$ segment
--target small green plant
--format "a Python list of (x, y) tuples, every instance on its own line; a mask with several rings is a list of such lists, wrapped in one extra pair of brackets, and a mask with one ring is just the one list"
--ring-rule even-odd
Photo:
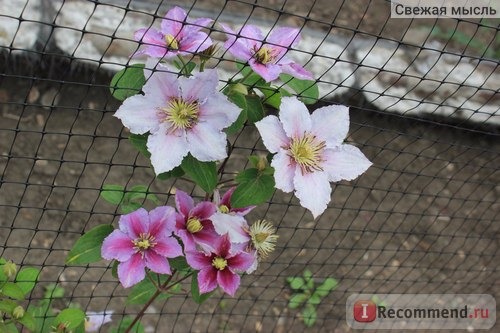
[(37, 282), (40, 272), (38, 269), (30, 267), (24, 267), (19, 270), (16, 264), (3, 258), (0, 258), (0, 332), (4, 333), (14, 333), (22, 331), (27, 331), (35, 333), (64, 332), (84, 333), (85, 314), (82, 310), (74, 308), (66, 308), (56, 313), (52, 306), (53, 299), (62, 297), (65, 291), (54, 284), (47, 287), (43, 298), (35, 305), (31, 305), (25, 308), (26, 298), (30, 294)]
[(337, 280), (329, 277), (320, 282), (314, 279), (310, 270), (306, 269), (303, 273), (303, 277), (288, 277), (287, 281), (293, 291), (293, 294), (290, 299), (288, 305), (289, 309), (295, 309), (302, 308), (301, 317), (307, 327), (311, 327), (315, 324), (317, 317), (316, 307), (321, 303), (322, 298), (326, 297), (329, 293), (337, 288), (338, 284)]

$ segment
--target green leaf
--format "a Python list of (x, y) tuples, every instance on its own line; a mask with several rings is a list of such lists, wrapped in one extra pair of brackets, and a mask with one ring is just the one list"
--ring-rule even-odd
[(101, 193), (100, 194), (103, 199), (110, 203), (115, 205), (119, 205), (123, 199), (124, 195), (124, 187), (120, 185), (116, 185), (106, 184), (102, 187)]
[(246, 111), (248, 119), (251, 123), (254, 123), (261, 120), (265, 115), (265, 111), (262, 104), (260, 97), (256, 95), (247, 95), (246, 98), (246, 102), (247, 106)]
[(185, 173), (183, 169), (179, 166), (171, 170), (172, 171), (162, 173), (157, 176), (158, 179), (161, 180), (166, 180), (173, 177), (176, 178), (183, 176)]
[(213, 293), (213, 292), (206, 293), (202, 294), (200, 294), (199, 290), (199, 286), (198, 282), (197, 273), (192, 274), (191, 287), (191, 292), (193, 299), (197, 304), (201, 304), (209, 298)]
[(308, 304), (317, 305), (321, 303), (321, 298), (318, 294), (314, 293), (313, 293), (309, 299), (307, 301)]
[(307, 300), (308, 296), (307, 294), (301, 293), (297, 293), (292, 296), (289, 301), (288, 307), (292, 309), (298, 308), (299, 306)]
[(111, 273), (114, 278), (118, 279), (118, 275), (117, 271), (119, 262), (116, 260), (115, 259), (112, 263), (112, 268)]
[(190, 267), (187, 262), (185, 257), (183, 256), (178, 256), (180, 257), (170, 258), (168, 259), (170, 266), (178, 271), (182, 272), (189, 271), (190, 269)]
[(217, 171), (215, 162), (201, 162), (196, 159), (190, 154), (183, 159), (181, 166), (184, 171), (191, 179), (207, 193), (212, 193), (216, 186), (218, 181), (217, 175)]
[(34, 287), (38, 278), (40, 272), (39, 270), (35, 268), (28, 267), (20, 270), (16, 278), (16, 283), (23, 291), (25, 295), (29, 293)]
[(304, 278), (306, 283), (307, 288), (311, 290), (314, 288), (314, 281), (312, 278), (312, 273), (310, 270), (306, 269), (303, 273)]
[(144, 74), (144, 64), (136, 64), (122, 70), (115, 74), (111, 81), (110, 86), (110, 90), (113, 97), (121, 101), (122, 101), (131, 96), (138, 94), (141, 90), (146, 81)]
[(112, 225), (107, 224), (103, 225), (100, 225), (92, 229), (79, 238), (69, 253), (66, 259), (66, 264), (70, 265), (87, 264), (101, 260), (101, 248), (104, 240), (114, 229)]
[(317, 287), (315, 293), (322, 297), (324, 297), (328, 295), (332, 290), (336, 289), (338, 285), (338, 281), (336, 279), (332, 278), (328, 278), (324, 280), (324, 281), (321, 285)]
[(189, 76), (192, 72), (196, 66), (196, 63), (190, 61), (184, 65), (183, 63), (177, 60), (174, 60), (173, 62), (176, 67), (185, 75)]
[(130, 213), (142, 207), (142, 205), (141, 203), (133, 202), (129, 202), (121, 205), (120, 208), (121, 213), (126, 214)]
[(140, 135), (141, 134), (132, 134), (129, 136), (129, 140), (132, 145), (141, 153), (145, 156), (145, 157), (150, 158), (151, 155), (147, 148), (147, 141), (149, 134), (150, 136), (149, 131), (148, 133)]
[(301, 277), (289, 277), (288, 276), (287, 281), (290, 285), (291, 288), (295, 290), (301, 289), (305, 286), (305, 282), (303, 278)]
[(264, 98), (263, 102), (268, 105), (276, 109), (279, 109), (281, 102), (282, 95), (281, 91), (274, 88), (262, 87), (256, 87), (261, 91), (265, 98)]
[(126, 196), (126, 200), (131, 201), (139, 199), (142, 199), (146, 198), (148, 190), (147, 186), (141, 185), (135, 185), (137, 186), (133, 186), (130, 190), (127, 190), (125, 196)]
[(239, 183), (231, 198), (231, 207), (238, 208), (260, 204), (270, 199), (274, 193), (275, 182), (273, 176), (261, 173), (255, 168), (250, 168), (239, 173), (235, 180)]
[(62, 310), (55, 318), (53, 325), (56, 326), (62, 323), (68, 330), (72, 330), (78, 327), (85, 319), (85, 314), (82, 310), (74, 308), (70, 308)]
[(155, 293), (157, 289), (156, 288), (149, 279), (146, 279), (133, 286), (126, 300), (126, 304), (145, 304)]
[(16, 321), (20, 323), (29, 330), (31, 331), (35, 331), (36, 329), (36, 323), (35, 319), (29, 312), (25, 312), (22, 318), (21, 318)]
[(23, 300), (25, 295), (23, 291), (16, 283), (10, 282), (6, 282), (5, 282), (2, 287), (1, 285), (0, 294), (2, 294), (13, 299), (19, 300)]
[(288, 74), (282, 73), (284, 74), (280, 74), (280, 79), (289, 87), (298, 94), (299, 99), (306, 104), (313, 104), (318, 102), (319, 94), (319, 90), (317, 85), (315, 81), (309, 80), (301, 80), (294, 77)]
[(304, 323), (307, 327), (309, 327), (313, 326), (316, 321), (317, 317), (317, 313), (315, 307), (312, 305), (308, 304), (304, 309), (302, 312), (302, 316)]
[(19, 331), (15, 325), (15, 324), (11, 322), (11, 323), (6, 324), (0, 321), (0, 332), (5, 333), (18, 333)]
[(239, 132), (244, 125), (247, 119), (247, 102), (244, 94), (238, 91), (228, 90), (228, 94), (227, 96), (230, 101), (238, 106), (242, 110), (239, 115), (235, 122), (225, 130), (227, 134), (233, 134)]
[(8, 313), (12, 313), (12, 312), (16, 306), (17, 308), (18, 304), (15, 301), (7, 299), (4, 299), (0, 300), (0, 312)]
[(64, 288), (61, 287), (54, 283), (50, 284), (45, 287), (44, 298), (47, 299), (63, 298), (65, 292)]
[[(127, 316), (128, 317), (124, 317), (120, 323), (117, 328), (112, 328), (109, 333), (124, 333), (126, 330), (132, 323), (134, 319), (133, 317)], [(144, 328), (142, 324), (141, 324), (139, 320), (133, 327), (130, 332), (133, 333), (144, 333)]]

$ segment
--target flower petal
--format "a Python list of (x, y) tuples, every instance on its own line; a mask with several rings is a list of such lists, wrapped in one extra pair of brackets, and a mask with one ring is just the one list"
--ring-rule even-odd
[(147, 44), (160, 46), (164, 47), (166, 43), (162, 33), (159, 31), (153, 28), (144, 28), (137, 30), (134, 34), (134, 39), (137, 41)]
[(207, 252), (211, 252), (215, 251), (214, 244), (216, 244), (220, 237), (215, 231), (210, 221), (206, 221), (203, 225), (203, 230), (200, 231), (193, 234), (193, 239), (197, 245), (204, 249), (203, 250)]
[(271, 45), (270, 45), (274, 50), (278, 51), (277, 58), (281, 58), (286, 52), (288, 48), (296, 45), (300, 40), (300, 29), (295, 28), (283, 27), (279, 27), (272, 30), (267, 40)]
[[(180, 90), (177, 75), (166, 71), (170, 70), (168, 67), (159, 65), (155, 67), (157, 71), (152, 72), (149, 70), (145, 69), (145, 76), (147, 80), (146, 84), (142, 88), (148, 99), (153, 99), (157, 106), (155, 110), (158, 114), (158, 108), (165, 107), (170, 99), (180, 96)], [(141, 113), (143, 109), (139, 109)]]
[(126, 99), (115, 113), (114, 116), (120, 119), (125, 127), (129, 128), (132, 133), (137, 134), (143, 134), (149, 131), (153, 132), (157, 131), (159, 127), (158, 108), (163, 104), (161, 99), (157, 97), (151, 98), (148, 96), (136, 95)]
[(135, 253), (133, 246), (132, 239), (120, 230), (115, 230), (104, 239), (101, 250), (101, 254), (102, 258), (107, 260), (111, 260), (115, 259), (119, 261), (125, 261), (129, 260), (131, 256)]
[(293, 179), (295, 175), (295, 171), (297, 168), (295, 162), (289, 157), (285, 151), (281, 149), (273, 158), (271, 165), (275, 170), (274, 174), (275, 182), (276, 183), (275, 187), (287, 193), (291, 192), (294, 188)]
[(198, 282), (199, 290), (200, 294), (202, 294), (210, 292), (217, 288), (217, 272), (216, 270), (212, 268), (207, 268), (209, 269), (204, 269), (198, 272)]
[(190, 216), (195, 216), (202, 220), (209, 219), (217, 210), (217, 209), (214, 203), (206, 201), (198, 203), (192, 210), (191, 209)]
[(242, 243), (250, 241), (250, 237), (245, 230), (248, 226), (247, 222), (242, 216), (233, 214), (227, 214), (216, 212), (211, 218), (212, 223), (216, 232), (220, 235), (228, 234), (230, 242), (235, 243)]
[(331, 187), (329, 183), (327, 172), (320, 171), (303, 174), (300, 168), (297, 168), (295, 174), (294, 180), (295, 194), (299, 199), (302, 206), (310, 210), (315, 218), (323, 213), (331, 199)]
[(281, 123), (277, 117), (273, 115), (270, 115), (255, 123), (255, 127), (256, 126), (262, 138), (264, 144), (267, 149), (272, 153), (276, 153), (282, 148), (288, 146), (290, 141), (285, 132)]
[(187, 132), (187, 139), (189, 146), (189, 150), (195, 158), (201, 161), (217, 161), (227, 157), (226, 145), (227, 143), (226, 134), (217, 130), (207, 123), (199, 123)]
[(332, 105), (317, 109), (311, 115), (314, 134), (322, 141), (325, 141), (327, 148), (334, 148), (340, 146), (348, 134), (349, 126), (349, 110), (346, 106), (338, 105)]
[(348, 144), (344, 144), (339, 147), (334, 149), (326, 149), (324, 153), (325, 161), (323, 165), (324, 169), (328, 174), (330, 181), (349, 180), (353, 180), (366, 171), (372, 164), (366, 157), (357, 147)]
[(186, 260), (189, 265), (194, 269), (197, 270), (201, 270), (212, 267), (211, 260), (211, 256), (197, 251), (186, 251)]
[(175, 211), (172, 207), (166, 206), (159, 206), (149, 212), (150, 222), (149, 228), (149, 232), (152, 236), (157, 237), (166, 237), (170, 236), (175, 227)]
[(255, 256), (249, 253), (245, 252), (240, 252), (232, 257), (227, 259), (228, 266), (233, 270), (240, 271), (238, 272), (243, 272), (250, 268), (254, 263), (255, 257)]
[(142, 281), (145, 277), (145, 264), (140, 253), (136, 253), (127, 261), (119, 263), (117, 271), (119, 280), (123, 286), (123, 287), (127, 288), (132, 286)]
[(169, 236), (170, 237), (162, 237), (156, 240), (157, 242), (155, 246), (153, 247), (153, 251), (162, 256), (162, 257), (173, 258), (180, 256), (182, 256), (182, 248), (178, 241), (174, 238)]
[(151, 162), (157, 175), (164, 172), (167, 172), (180, 165), (183, 159), (188, 154), (188, 147), (185, 134), (181, 130), (174, 133), (167, 134), (167, 130), (163, 127), (157, 132), (153, 133), (148, 137), (147, 146), (148, 150), (151, 154)]
[(183, 244), (185, 252), (190, 251), (196, 251), (196, 243), (192, 234), (185, 229), (177, 229), (175, 233), (181, 240)]
[(194, 201), (192, 197), (190, 196), (185, 192), (181, 190), (177, 189), (175, 195), (175, 201), (177, 209), (184, 217), (186, 219), (189, 215), (190, 211), (193, 209), (194, 205)]
[[(249, 25), (244, 26), (238, 34), (233, 30), (224, 24), (220, 23), (219, 24), (227, 34), (227, 39), (223, 46), (236, 58), (245, 61), (247, 61), (251, 59), (255, 52), (255, 50), (259, 49), (262, 43), (263, 37), (261, 32), (259, 28), (255, 26)], [(242, 37), (244, 36), (249, 37), (250, 39)]]
[(314, 80), (314, 78), (311, 72), (307, 71), (305, 68), (300, 65), (293, 62), (289, 63), (282, 64), (281, 61), (277, 63), (281, 66), (282, 73), (283, 72), (293, 76), (294, 77), (303, 80)]
[(181, 8), (177, 6), (168, 11), (161, 23), (161, 29), (162, 33), (171, 35), (177, 39), (181, 39), (181, 31), (184, 24), (182, 23), (186, 21), (187, 13)]
[(282, 71), (281, 66), (271, 63), (265, 64), (265, 65), (260, 63), (256, 61), (252, 57), (248, 62), (253, 71), (262, 77), (266, 82), (270, 82), (275, 80), (278, 79), (279, 75)]
[(147, 267), (152, 271), (161, 274), (171, 274), (171, 271), (170, 266), (168, 261), (165, 257), (160, 255), (153, 251), (146, 251), (145, 253), (145, 257), (146, 267)]
[(267, 40), (268, 42), (288, 48), (288, 47), (296, 45), (300, 40), (300, 29), (296, 28), (283, 27), (279, 27), (272, 30)]
[(282, 122), (284, 130), (288, 137), (292, 138), (296, 138), (302, 136), (306, 132), (311, 131), (312, 123), (311, 117), (308, 110), (306, 106), (295, 97), (283, 97), (281, 102), (279, 116), (281, 122)]
[(218, 75), (216, 69), (209, 69), (202, 72), (197, 73), (189, 78), (182, 77), (178, 79), (181, 88), (181, 92), (183, 100), (190, 101), (197, 101), (202, 104), (208, 97), (212, 95), (217, 91), (218, 79)]
[(147, 233), (149, 230), (149, 215), (147, 211), (143, 208), (139, 208), (139, 209), (131, 213), (121, 216), (119, 220), (119, 229), (129, 236), (132, 240), (138, 238), (141, 233)]
[(234, 296), (240, 284), (240, 279), (239, 275), (234, 273), (229, 269), (225, 269), (217, 272), (217, 281), (222, 290), (231, 296)]
[(193, 55), (194, 53), (201, 52), (205, 50), (210, 47), (213, 43), (212, 39), (204, 32), (195, 32), (191, 29), (189, 32), (187, 28), (183, 29), (184, 37), (180, 42), (179, 40), (179, 45), (180, 51), (186, 52), (190, 55)]
[(201, 122), (209, 122), (214, 129), (221, 130), (231, 125), (237, 119), (241, 112), (241, 109), (234, 104), (228, 101), (227, 97), (222, 94), (223, 93), (216, 92), (207, 99), (206, 102), (200, 105), (199, 120)]

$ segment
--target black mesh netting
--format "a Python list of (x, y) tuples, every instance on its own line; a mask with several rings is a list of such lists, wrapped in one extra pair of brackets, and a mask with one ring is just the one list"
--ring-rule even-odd
[[(217, 21), (237, 26), (250, 22), (268, 29), (274, 26), (293, 26), (302, 28), (302, 44), (290, 52), (316, 76), (321, 95), (316, 107), (337, 102), (350, 106), (351, 125), (347, 141), (356, 144), (375, 165), (355, 181), (334, 183), (331, 202), (323, 215), (315, 221), (293, 196), (277, 190), (271, 200), (253, 211), (250, 219), (264, 218), (275, 223), (280, 237), (276, 251), (251, 275), (242, 277), (242, 286), (234, 299), (217, 292), (208, 302), (198, 305), (182, 292), (166, 301), (155, 301), (142, 320), (148, 331), (243, 331), (272, 332), (300, 331), (347, 332), (345, 301), (353, 293), (463, 293), (499, 295), (500, 156), (498, 126), (500, 120), (498, 19), (390, 19), (390, 3), (382, 0), (253, 0), (190, 0), (179, 4), (194, 17), (209, 17), (215, 20), (209, 35), (216, 40), (223, 40)], [(194, 190), (191, 184), (182, 180), (157, 181), (147, 159), (130, 146), (127, 131), (113, 115), (120, 103), (111, 96), (108, 85), (113, 74), (129, 62), (129, 57), (138, 47), (132, 36), (136, 29), (154, 25), (175, 3), (154, 1), (0, 0), (0, 196), (0, 255), (21, 265), (42, 268), (40, 282), (29, 297), (32, 305), (40, 301), (46, 287), (56, 282), (66, 293), (53, 304), (61, 309), (71, 301), (87, 311), (113, 311), (113, 322), (137, 313), (141, 306), (125, 305), (127, 292), (116, 282), (106, 261), (82, 267), (64, 265), (66, 254), (81, 234), (99, 224), (117, 222), (118, 209), (98, 196), (104, 184), (144, 185), (164, 203), (173, 204), (172, 189)], [(317, 305), (318, 319), (311, 328), (305, 328), (298, 311), (287, 306), (292, 293), (285, 278), (300, 275), (308, 268), (318, 282), (330, 276), (338, 280), (338, 287)], [(243, 168), (250, 152), (265, 152), (254, 126), (247, 126), (239, 136), (229, 137), (234, 147), (222, 177), (228, 177)], [(226, 54), (224, 60), (212, 59), (220, 69), (235, 70)]]

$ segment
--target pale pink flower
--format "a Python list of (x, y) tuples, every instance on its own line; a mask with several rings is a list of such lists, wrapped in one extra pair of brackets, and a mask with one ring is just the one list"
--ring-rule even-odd
[(300, 40), (300, 29), (282, 27), (272, 30), (266, 40), (258, 27), (251, 25), (244, 25), (239, 32), (236, 32), (224, 24), (220, 24), (223, 29), (226, 33), (228, 39), (223, 46), (237, 59), (248, 62), (253, 71), (260, 75), (267, 83), (278, 79), (280, 73), (287, 73), (297, 78), (311, 80), (313, 79), (312, 74), (286, 56), (288, 49), (295, 46)]
[(150, 77), (143, 87), (144, 95), (137, 95), (127, 98), (115, 114), (132, 133), (139, 134), (151, 133), (148, 138), (147, 147), (151, 155), (151, 162), (157, 175), (169, 171), (180, 165), (184, 157), (190, 152), (199, 161), (217, 161), (227, 157), (226, 146), (226, 135), (222, 130), (232, 124), (237, 118), (241, 110), (233, 104), (221, 93), (217, 90), (218, 80), (217, 71), (211, 69), (196, 74), (190, 77), (180, 77), (176, 74), (160, 71), (153, 72), (145, 70), (146, 77)]
[(197, 249), (197, 245), (205, 249), (211, 248), (219, 236), (215, 231), (210, 218), (216, 211), (216, 207), (214, 203), (206, 201), (201, 202), (194, 206), (194, 200), (188, 194), (180, 190), (177, 190), (175, 196), (176, 205), (178, 212), (176, 215), (175, 233), (183, 242), (185, 251), (193, 251)]
[(86, 316), (84, 324), (85, 330), (85, 332), (98, 332), (103, 325), (112, 321), (111, 317), (114, 311), (110, 310), (111, 311), (101, 312), (94, 312), (92, 311), (86, 312)]
[(212, 41), (208, 35), (204, 32), (200, 31), (203, 27), (207, 27), (213, 20), (207, 18), (203, 18), (192, 20), (187, 18), (187, 14), (181, 7), (175, 7), (168, 11), (161, 23), (161, 30), (159, 31), (153, 28), (149, 28), (139, 29), (134, 36), (135, 40), (142, 42), (146, 45), (139, 51), (133, 55), (145, 54), (151, 57), (161, 58), (162, 57), (169, 58), (181, 55), (191, 55), (195, 53), (204, 51), (212, 45)]
[(299, 199), (302, 206), (310, 210), (315, 218), (323, 212), (330, 201), (331, 189), (329, 182), (344, 180), (353, 180), (368, 169), (372, 164), (359, 149), (354, 146), (343, 143), (349, 128), (349, 115), (347, 107), (333, 105), (320, 108), (310, 114), (306, 106), (295, 97), (283, 97), (279, 113), (279, 119), (275, 116), (268, 116), (256, 123), (264, 144), (269, 151), (276, 154), (273, 158), (271, 165), (275, 170), (274, 176), (276, 183), (276, 187), (286, 192), (294, 192)]
[(174, 258), (182, 255), (182, 249), (179, 243), (172, 235), (174, 229), (175, 219), (175, 211), (172, 207), (162, 206), (156, 208), (148, 213), (145, 209), (141, 208), (129, 214), (121, 216), (119, 222), (119, 229), (113, 231), (109, 236), (104, 239), (101, 251), (102, 257), (107, 260), (116, 260), (119, 262), (117, 271), (120, 282), (126, 288), (138, 283), (145, 278), (145, 268), (149, 268), (151, 271), (162, 274), (171, 274), (171, 269), (167, 258)]
[(214, 245), (214, 250), (208, 253), (191, 251), (186, 251), (186, 260), (191, 267), (199, 271), (198, 275), (199, 293), (207, 293), (213, 290), (219, 285), (223, 291), (233, 297), (240, 284), (240, 277), (237, 273), (247, 271), (254, 263), (255, 257), (247, 252), (233, 251), (229, 239), (226, 235), (219, 238)]

